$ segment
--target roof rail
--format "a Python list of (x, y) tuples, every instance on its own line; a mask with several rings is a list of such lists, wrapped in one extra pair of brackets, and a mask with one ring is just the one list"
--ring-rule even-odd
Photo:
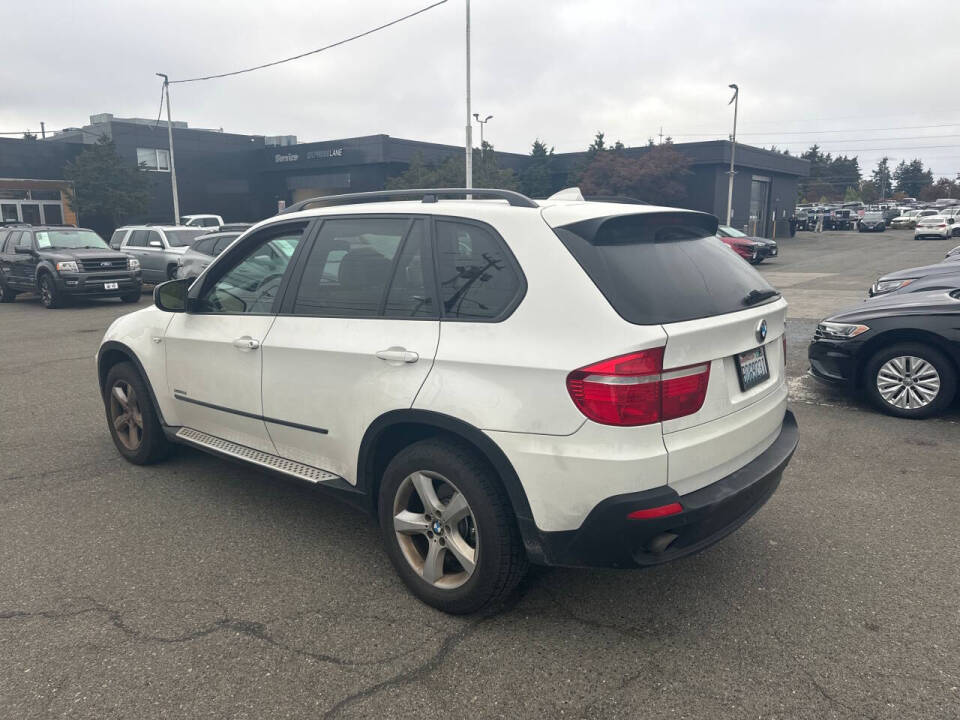
[(484, 188), (429, 188), (427, 189), (409, 189), (377, 191), (317, 197), (297, 202), (281, 211), (280, 214), (297, 212), (313, 206), (319, 207), (370, 202), (401, 198), (413, 199), (418, 198), (424, 203), (436, 203), (440, 196), (471, 196), (475, 198), (490, 198), (506, 200), (511, 206), (533, 208), (540, 206), (528, 197), (517, 192), (508, 190)]

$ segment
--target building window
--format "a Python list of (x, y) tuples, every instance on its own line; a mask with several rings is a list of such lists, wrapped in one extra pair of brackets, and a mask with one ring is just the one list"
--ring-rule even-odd
[(139, 166), (146, 170), (160, 172), (169, 172), (170, 168), (169, 151), (164, 149), (146, 148), (137, 148), (137, 161)]

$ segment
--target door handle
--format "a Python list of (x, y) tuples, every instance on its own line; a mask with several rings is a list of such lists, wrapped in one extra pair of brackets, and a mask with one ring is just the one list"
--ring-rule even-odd
[(376, 355), (379, 359), (394, 363), (413, 363), (419, 361), (419, 356), (417, 352), (406, 350), (405, 348), (395, 346), (384, 350), (377, 351)]
[(242, 336), (242, 337), (235, 339), (232, 343), (234, 347), (242, 351), (249, 351), (258, 349), (260, 346), (260, 341), (249, 336)]

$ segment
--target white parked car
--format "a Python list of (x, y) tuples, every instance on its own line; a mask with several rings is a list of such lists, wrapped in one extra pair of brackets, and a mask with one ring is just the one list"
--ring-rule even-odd
[(771, 497), (797, 444), (797, 424), (787, 408), (785, 373), (785, 300), (716, 237), (716, 217), (661, 207), (569, 200), (534, 201), (510, 191), (472, 190), (473, 200), (439, 200), (461, 190), (422, 190), (362, 194), (302, 202), (250, 229), (194, 280), (175, 280), (156, 287), (154, 306), (115, 320), (104, 337), (96, 359), (108, 425), (118, 451), (135, 465), (157, 462), (179, 442), (318, 485), (377, 516), (388, 555), (405, 584), (423, 601), (449, 612), (469, 613), (503, 598), (519, 581), (527, 564), (645, 568), (697, 552), (734, 531)]
[(960, 225), (955, 217), (951, 215), (949, 216), (939, 214), (920, 218), (917, 223), (914, 234), (914, 239), (946, 239), (960, 236)]
[(193, 214), (191, 215), (184, 215), (180, 217), (181, 224), (190, 227), (220, 228), (224, 223), (222, 216), (211, 214)]

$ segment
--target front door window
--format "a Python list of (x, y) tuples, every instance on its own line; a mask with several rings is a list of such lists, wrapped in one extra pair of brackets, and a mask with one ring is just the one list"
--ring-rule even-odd
[(237, 261), (217, 280), (202, 292), (197, 305), (197, 313), (258, 314), (271, 312), (285, 272), (302, 237), (304, 226), (287, 226), (264, 232), (248, 251), (239, 255)]

